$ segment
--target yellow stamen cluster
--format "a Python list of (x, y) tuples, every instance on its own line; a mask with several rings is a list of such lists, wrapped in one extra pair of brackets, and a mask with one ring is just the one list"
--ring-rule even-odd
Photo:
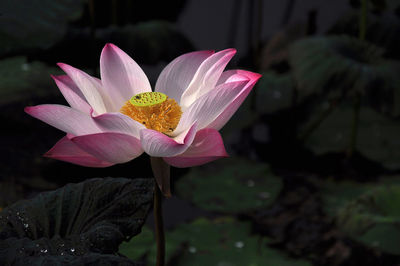
[(180, 107), (174, 99), (168, 98), (165, 94), (158, 92), (144, 92), (146, 93), (141, 93), (134, 96), (128, 101), (125, 104), (120, 110), (120, 112), (145, 125), (148, 129), (152, 129), (168, 135), (176, 128), (179, 122), (182, 112)]

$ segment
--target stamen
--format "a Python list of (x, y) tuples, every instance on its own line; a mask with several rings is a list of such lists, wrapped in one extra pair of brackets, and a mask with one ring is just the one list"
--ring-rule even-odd
[(179, 122), (182, 112), (180, 107), (175, 100), (160, 92), (146, 92), (135, 95), (128, 101), (125, 104), (120, 110), (120, 112), (143, 124), (148, 128), (161, 132), (168, 135), (176, 128)]

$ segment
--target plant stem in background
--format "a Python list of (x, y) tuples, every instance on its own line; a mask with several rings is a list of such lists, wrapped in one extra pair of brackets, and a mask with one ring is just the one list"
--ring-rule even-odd
[[(355, 95), (355, 98), (353, 108), (353, 121), (351, 134), (350, 139), (350, 145), (348, 153), (348, 155), (350, 158), (353, 154), (356, 148), (359, 119), (360, 106), (361, 98), (361, 94), (358, 90)], [(362, 4), (360, 12), (359, 27), (359, 39), (364, 42), (366, 34), (367, 10), (367, 1), (369, 0), (362, 0)]]
[(299, 137), (300, 141), (304, 142), (325, 119), (329, 114), (333, 111), (337, 104), (337, 100), (330, 102), (329, 107), (321, 113), (319, 117), (308, 126)]
[(154, 210), (155, 232), (157, 249), (156, 266), (165, 266), (165, 236), (163, 223), (162, 208), (162, 196), (163, 194), (168, 197), (171, 195), (170, 190), (170, 169), (169, 165), (164, 162), (162, 158), (156, 157), (150, 157), (151, 161), (151, 165), (154, 176), (156, 180), (154, 191)]
[[(95, 30), (96, 26), (95, 22), (95, 1), (93, 0), (89, 0), (88, 5), (89, 9), (90, 21), (90, 39), (92, 50), (92, 51), (96, 51), (95, 46), (95, 37), (96, 39)], [(94, 66), (97, 64), (94, 64), (93, 69), (93, 74), (95, 75), (99, 74), (97, 72), (97, 68)], [(93, 56), (91, 52), (91, 60), (94, 60), (94, 54)]]
[(288, 23), (292, 15), (294, 6), (295, 4), (295, 0), (287, 0), (287, 2), (284, 13), (281, 23), (281, 26), (286, 26)]

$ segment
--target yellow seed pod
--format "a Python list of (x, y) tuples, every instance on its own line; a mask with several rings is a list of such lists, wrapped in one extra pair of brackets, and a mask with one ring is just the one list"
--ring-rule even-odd
[(167, 100), (167, 96), (163, 93), (159, 92), (145, 92), (133, 96), (130, 100), (130, 103), (135, 106), (140, 107), (150, 106), (162, 103)]

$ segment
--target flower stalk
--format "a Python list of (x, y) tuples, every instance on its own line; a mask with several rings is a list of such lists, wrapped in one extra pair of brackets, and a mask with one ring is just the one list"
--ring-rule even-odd
[(154, 189), (154, 207), (153, 209), (155, 225), (155, 231), (157, 251), (156, 266), (165, 266), (165, 235), (163, 222), (162, 203), (162, 193), (168, 197), (171, 195), (170, 190), (170, 169), (169, 165), (164, 162), (162, 158), (156, 157), (151, 157), (151, 165), (156, 182)]

